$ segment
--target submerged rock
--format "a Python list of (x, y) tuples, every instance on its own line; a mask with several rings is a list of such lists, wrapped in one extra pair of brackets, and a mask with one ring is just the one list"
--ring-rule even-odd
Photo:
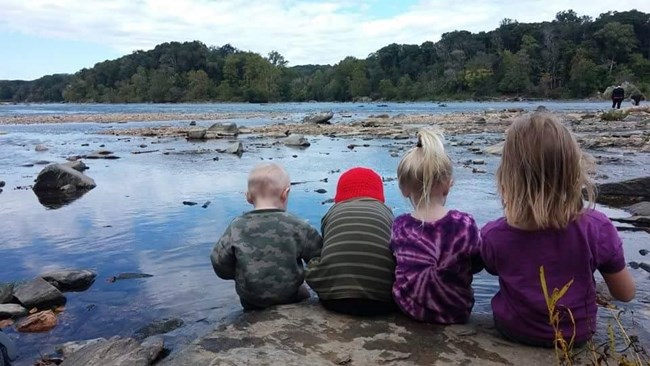
[(154, 276), (150, 274), (140, 273), (121, 273), (116, 276), (109, 278), (108, 282), (112, 283), (121, 280), (136, 279), (153, 277)]
[(51, 272), (41, 275), (42, 278), (54, 286), (59, 290), (63, 292), (74, 291), (85, 291), (93, 284), (97, 275), (95, 272), (88, 270), (60, 270), (62, 271)]
[(304, 118), (303, 121), (304, 123), (321, 124), (329, 124), (334, 115), (333, 112), (329, 111), (330, 112), (326, 112), (314, 113), (309, 115)]
[(33, 280), (15, 287), (13, 294), (16, 299), (25, 307), (28, 309), (36, 308), (43, 309), (56, 306), (63, 305), (66, 303), (66, 298), (59, 290), (46, 281), (41, 278), (37, 278)]
[(139, 329), (133, 334), (136, 339), (144, 339), (156, 335), (168, 333), (174, 330), (183, 326), (184, 322), (180, 319), (172, 318), (174, 319), (166, 319), (155, 321)]
[(109, 340), (88, 345), (80, 349), (64, 360), (61, 366), (147, 366), (152, 364), (159, 356), (159, 354), (153, 354), (151, 347), (144, 347), (134, 339), (130, 338), (126, 338), (114, 337)]
[(0, 320), (2, 320), (22, 317), (28, 314), (28, 311), (23, 306), (16, 304), (0, 304)]
[(15, 325), (16, 331), (24, 333), (35, 333), (46, 332), (56, 327), (58, 320), (56, 316), (53, 311), (49, 310), (33, 314), (25, 318), (20, 319)]

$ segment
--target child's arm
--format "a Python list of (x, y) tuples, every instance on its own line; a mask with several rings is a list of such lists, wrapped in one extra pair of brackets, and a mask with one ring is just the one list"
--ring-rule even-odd
[(498, 276), (498, 271), (496, 265), (496, 255), (494, 251), (494, 248), (490, 242), (487, 235), (485, 235), (486, 231), (484, 226), (480, 233), (481, 238), (480, 247), (480, 254), (485, 270), (492, 275)]
[(481, 272), (485, 266), (483, 260), (481, 256), (481, 250), (482, 242), (480, 233), (478, 228), (475, 222), (472, 217), (470, 224), (468, 228), (468, 242), (470, 246), (470, 256), (472, 273), (475, 274)]
[(320, 256), (323, 243), (323, 239), (319, 232), (310, 225), (305, 223), (303, 244), (303, 248), (301, 254), (301, 258), (307, 263), (313, 258)]
[(634, 280), (627, 269), (622, 246), (622, 242), (614, 225), (607, 219), (607, 221), (601, 226), (597, 254), (597, 268), (603, 277), (610, 293), (616, 300), (627, 302), (633, 299), (635, 295), (635, 285)]
[(226, 280), (235, 278), (236, 259), (234, 254), (234, 250), (232, 246), (231, 231), (231, 227), (229, 226), (224, 233), (215, 246), (211, 254), (211, 260), (213, 268), (217, 276)]

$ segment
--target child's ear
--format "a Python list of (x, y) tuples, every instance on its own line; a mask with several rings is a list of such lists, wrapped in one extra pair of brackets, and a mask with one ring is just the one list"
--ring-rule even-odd
[(249, 192), (247, 191), (245, 194), (246, 199), (249, 204), (253, 205), (254, 203), (253, 195)]
[(450, 180), (446, 186), (444, 188), (442, 193), (444, 197), (448, 196), (449, 193), (454, 184), (454, 180), (452, 179), (450, 179)]
[(402, 186), (404, 185), (399, 185), (399, 188), (401, 193), (405, 198), (409, 198), (411, 194), (410, 190), (406, 187)]
[(290, 191), (290, 189), (292, 188), (288, 187), (282, 192), (281, 197), (282, 202), (287, 202)]

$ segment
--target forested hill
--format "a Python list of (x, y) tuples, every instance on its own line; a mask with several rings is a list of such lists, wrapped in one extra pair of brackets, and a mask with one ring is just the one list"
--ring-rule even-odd
[(494, 31), (475, 33), (457, 31), (445, 33), (437, 43), (427, 42), (420, 45), (389, 45), (369, 55), (366, 59), (346, 58), (333, 66), (310, 65), (290, 67), (280, 53), (272, 52), (265, 57), (255, 53), (242, 51), (231, 46), (209, 47), (199, 41), (184, 43), (173, 42), (162, 44), (149, 51), (138, 51), (115, 60), (102, 62), (71, 75), (51, 75), (32, 81), (0, 81), (0, 100), (22, 102), (149, 102), (228, 101), (270, 102), (281, 101), (349, 101), (364, 97), (388, 100), (427, 100), (447, 98), (476, 98), (505, 96), (520, 96), (554, 98), (580, 98), (592, 96), (614, 83), (629, 81), (639, 86), (647, 96), (650, 88), (650, 15), (639, 11), (613, 12), (602, 14), (596, 19), (578, 15), (571, 10), (558, 13), (554, 20), (540, 23), (520, 23), (506, 18)]

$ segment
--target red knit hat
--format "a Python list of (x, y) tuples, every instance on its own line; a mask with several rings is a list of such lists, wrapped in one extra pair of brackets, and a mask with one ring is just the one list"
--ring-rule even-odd
[(385, 203), (383, 184), (382, 178), (376, 172), (371, 169), (362, 167), (355, 167), (344, 172), (340, 177), (338, 181), (336, 195), (334, 199), (335, 203), (337, 203), (351, 199), (365, 197), (375, 199)]

